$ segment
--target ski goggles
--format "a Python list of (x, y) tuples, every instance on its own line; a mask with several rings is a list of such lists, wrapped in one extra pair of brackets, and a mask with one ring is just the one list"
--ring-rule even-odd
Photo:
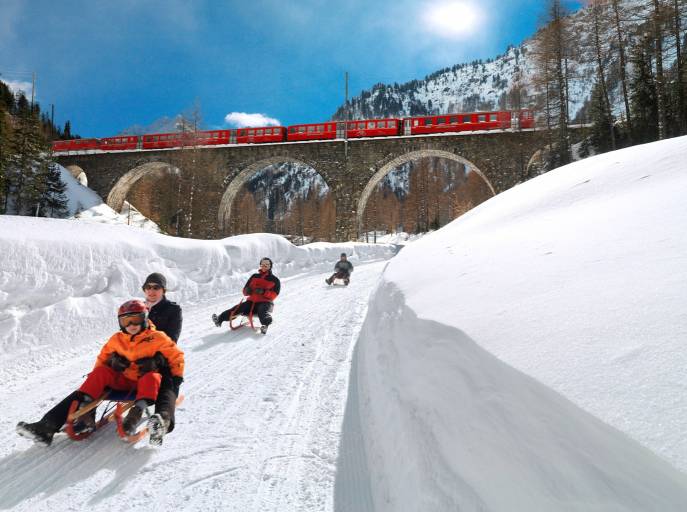
[(162, 286), (155, 284), (148, 284), (143, 287), (144, 290), (158, 290), (162, 289)]
[(131, 325), (135, 325), (140, 326), (145, 322), (145, 315), (139, 314), (132, 315), (128, 315), (122, 316), (118, 318), (120, 326), (125, 328)]

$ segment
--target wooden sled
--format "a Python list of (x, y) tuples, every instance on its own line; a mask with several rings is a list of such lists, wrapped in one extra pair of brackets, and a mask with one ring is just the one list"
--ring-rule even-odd
[[(131, 443), (134, 443), (142, 439), (148, 432), (147, 426), (132, 435), (128, 435), (124, 432), (123, 423), (124, 414), (135, 404), (135, 391), (108, 390), (97, 399), (82, 408), (77, 410), (79, 404), (78, 400), (73, 401), (70, 406), (64, 429), (66, 434), (73, 440), (78, 441), (84, 440), (96, 431), (110, 422), (115, 421), (117, 426), (117, 432), (122, 439)], [(100, 418), (96, 420), (95, 429), (82, 432), (76, 432), (74, 427), (81, 417), (95, 410), (98, 406), (107, 401), (107, 406)], [(176, 402), (177, 407), (184, 401), (184, 395), (178, 395)], [(146, 418), (150, 415), (146, 412)]]
[[(229, 317), (229, 325), (231, 330), (237, 330), (246, 325), (250, 325), (251, 329), (255, 330), (253, 322), (253, 310), (255, 306), (255, 303), (252, 304), (251, 308), (247, 317), (242, 315), (235, 315), (234, 312), (243, 302), (242, 300), (235, 308), (231, 310)], [(238, 319), (238, 323), (233, 323)]]

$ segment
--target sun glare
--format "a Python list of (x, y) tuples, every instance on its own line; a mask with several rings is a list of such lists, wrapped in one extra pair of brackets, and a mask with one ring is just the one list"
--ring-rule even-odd
[(471, 1), (463, 0), (444, 0), (432, 3), (427, 10), (424, 17), (427, 28), (438, 36), (450, 38), (459, 39), (469, 35), (474, 32), (481, 20), (480, 10)]

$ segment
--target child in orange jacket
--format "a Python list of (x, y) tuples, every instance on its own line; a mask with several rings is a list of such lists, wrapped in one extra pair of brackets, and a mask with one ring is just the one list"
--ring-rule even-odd
[[(103, 346), (93, 369), (79, 389), (68, 396), (44, 415), (40, 421), (33, 423), (18, 422), (17, 429), (18, 434), (50, 446), (54, 434), (61, 429), (67, 418), (69, 407), (74, 400), (78, 400), (81, 407), (101, 396), (108, 389), (135, 392), (135, 406), (131, 408), (123, 424), (126, 433), (133, 435), (146, 407), (154, 403), (157, 397), (163, 373), (170, 375), (178, 394), (178, 387), (183, 380), (184, 364), (184, 354), (167, 334), (156, 330), (154, 325), (148, 320), (148, 308), (141, 300), (131, 300), (122, 304), (118, 310), (118, 319), (121, 331), (114, 334)], [(148, 423), (151, 443), (159, 445), (169, 426), (170, 410), (156, 410)], [(77, 426), (80, 431), (94, 428), (95, 416), (94, 410), (92, 415), (84, 415), (82, 424)]]

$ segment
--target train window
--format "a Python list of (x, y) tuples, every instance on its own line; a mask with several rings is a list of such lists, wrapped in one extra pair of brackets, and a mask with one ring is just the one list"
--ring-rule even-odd
[(497, 114), (490, 114), (490, 121), (497, 121)]
[(431, 126), (432, 124), (432, 119), (430, 118), (426, 118), (424, 121), (424, 125), (427, 126)]
[(486, 120), (486, 115), (482, 115), (484, 114), (478, 116), (478, 122), (485, 122)]
[(377, 124), (377, 128), (385, 128), (385, 122), (383, 121), (378, 121)]
[(452, 124), (458, 123), (458, 117), (456, 116), (451, 116), (449, 122)]
[(444, 124), (446, 123), (446, 119), (442, 117), (439, 117), (437, 120), (437, 124)]
[(255, 132), (257, 136), (262, 136), (263, 134), (263, 130), (261, 129), (257, 130), (255, 131), (257, 132)]
[(367, 129), (373, 129), (375, 127), (375, 123), (373, 120), (372, 122), (368, 122), (367, 125)]
[(466, 123), (471, 123), (471, 117), (469, 116), (464, 116), (463, 118), (463, 122)]
[(365, 128), (365, 124), (364, 122), (360, 122), (359, 124), (358, 122), (358, 129), (360, 130), (364, 130)]
[(300, 126), (302, 127), (298, 127), (298, 132), (301, 133), (305, 133), (306, 129), (304, 126)]
[(307, 132), (310, 133), (311, 133), (315, 132), (315, 128), (314, 126), (310, 126), (307, 128)]
[(396, 123), (394, 122), (396, 121), (387, 121), (387, 127), (390, 128), (394, 128)]

